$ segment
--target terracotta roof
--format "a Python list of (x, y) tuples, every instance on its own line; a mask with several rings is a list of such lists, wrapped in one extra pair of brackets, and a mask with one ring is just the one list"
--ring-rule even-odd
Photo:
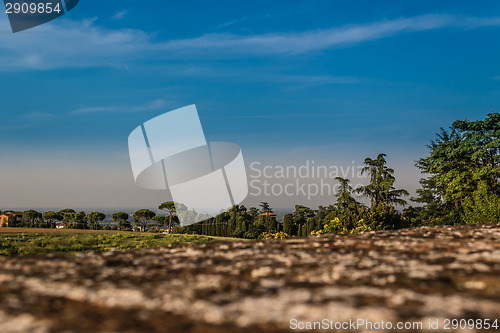
[(265, 212), (267, 213), (262, 213), (261, 216), (276, 216), (277, 214), (269, 212)]
[(0, 215), (11, 216), (22, 216), (22, 213), (16, 212), (5, 212)]

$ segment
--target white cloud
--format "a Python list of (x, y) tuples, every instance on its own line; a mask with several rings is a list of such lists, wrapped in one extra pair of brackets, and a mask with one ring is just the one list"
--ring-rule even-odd
[(117, 30), (105, 29), (96, 25), (95, 19), (76, 21), (62, 20), (56, 23), (46, 24), (29, 30), (14, 34), (7, 32), (5, 28), (7, 22), (5, 16), (0, 16), (0, 71), (34, 70), (48, 70), (56, 68), (101, 67), (123, 67), (127, 63), (139, 58), (143, 49), (150, 53), (155, 46), (151, 41), (151, 36), (142, 31), (126, 29)]
[(14, 131), (23, 129), (30, 128), (37, 126), (44, 122), (49, 120), (55, 117), (54, 114), (39, 112), (29, 112), (31, 113), (22, 114), (12, 121), (5, 122), (0, 125), (0, 130), (7, 131)]
[(432, 14), (409, 18), (402, 18), (361, 25), (351, 25), (335, 28), (297, 33), (280, 33), (246, 36), (230, 34), (208, 34), (197, 38), (169, 41), (163, 46), (168, 50), (182, 52), (202, 51), (207, 52), (217, 52), (225, 55), (234, 54), (266, 55), (273, 54), (297, 54), (353, 45), (364, 42), (410, 32), (427, 31), (445, 28), (475, 28), (489, 26), (500, 26), (500, 18), (479, 18)]
[(235, 24), (241, 23), (246, 21), (251, 17), (249, 16), (244, 16), (246, 17), (239, 18), (225, 22), (216, 26), (215, 29), (225, 28), (231, 26)]
[[(187, 57), (202, 58), (222, 58), (256, 56), (293, 55), (351, 46), (365, 42), (407, 33), (448, 28), (469, 29), (483, 27), (500, 26), (500, 18), (480, 18), (438, 14), (431, 14), (409, 18), (401, 18), (358, 25), (350, 25), (328, 29), (289, 33), (273, 33), (257, 35), (240, 35), (225, 33), (212, 33), (193, 38), (164, 41), (156, 41), (154, 35), (139, 30), (125, 29), (114, 30), (98, 26), (95, 19), (80, 21), (72, 21), (64, 19), (16, 34), (4, 32), (0, 34), (0, 71), (37, 69), (44, 70), (59, 68), (98, 67), (109, 67), (126, 68), (127, 64), (139, 61), (147, 61), (153, 57), (158, 60), (167, 59), (183, 59)], [(8, 24), (5, 16), (0, 16), (0, 31), (6, 31)]]
[(263, 81), (278, 82), (295, 84), (310, 85), (338, 84), (353, 84), (362, 82), (367, 80), (361, 78), (345, 76), (318, 75), (314, 76), (315, 75), (270, 75), (268, 76), (256, 76), (255, 79), (258, 80)]
[(158, 99), (160, 100), (155, 100), (143, 105), (132, 107), (128, 109), (128, 112), (134, 112), (151, 111), (160, 109), (164, 108), (167, 104), (167, 100)]
[(23, 116), (24, 119), (28, 120), (37, 121), (41, 121), (53, 118), (55, 117), (55, 115), (50, 113), (38, 112), (32, 112), (24, 115)]
[(112, 20), (113, 19), (117, 20), (122, 19), (127, 15), (128, 11), (126, 10), (122, 10), (118, 12), (112, 16)]
[(74, 110), (69, 113), (73, 114), (82, 114), (97, 113), (104, 112), (115, 111), (117, 108), (113, 106), (114, 107), (89, 107), (79, 108)]
[(138, 105), (134, 106), (99, 106), (87, 107), (79, 108), (69, 112), (69, 114), (73, 115), (90, 114), (94, 113), (111, 112), (137, 112), (152, 111), (160, 109), (166, 107), (168, 102), (165, 100), (160, 99), (158, 100), (154, 100), (145, 104)]
[[(235, 79), (240, 83), (243, 76), (246, 82), (252, 81), (255, 82), (267, 82), (287, 84), (295, 84), (313, 86), (313, 85), (336, 84), (354, 84), (368, 81), (364, 78), (349, 76), (321, 75), (298, 75), (283, 73), (282, 67), (278, 72), (276, 67), (262, 68), (257, 72), (252, 68), (237, 69), (231, 68), (229, 69), (223, 66), (186, 66), (184, 67), (177, 65), (175, 66), (158, 67), (163, 70), (167, 71), (172, 75), (176, 75), (186, 77), (199, 77), (201, 76), (213, 78), (220, 78), (226, 81)], [(293, 68), (287, 68), (287, 72), (293, 72)]]

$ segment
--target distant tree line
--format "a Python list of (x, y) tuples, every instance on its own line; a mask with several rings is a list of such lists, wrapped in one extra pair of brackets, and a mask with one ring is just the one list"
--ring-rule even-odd
[[(334, 179), (340, 183), (340, 189), (336, 196), (336, 202), (328, 207), (321, 206), (316, 210), (297, 204), (293, 213), (286, 214), (281, 222), (277, 221), (272, 209), (267, 202), (261, 202), (260, 209), (252, 207), (248, 209), (244, 206), (235, 205), (226, 212), (202, 222), (177, 229), (176, 232), (182, 233), (229, 237), (247, 238), (251, 239), (260, 237), (269, 238), (284, 238), (296, 236), (303, 237), (310, 235), (329, 232), (342, 233), (373, 230), (394, 229), (410, 226), (410, 221), (395, 209), (393, 205), (405, 205), (406, 201), (401, 198), (409, 194), (406, 190), (394, 188), (394, 170), (386, 166), (385, 154), (381, 154), (375, 159), (367, 158), (362, 173), (368, 174), (370, 178), (370, 183), (354, 190), (350, 185), (350, 180), (338, 177)], [(370, 199), (372, 205), (368, 208), (354, 198), (355, 193)]]
[[(165, 229), (168, 224), (168, 231), (172, 230), (174, 226), (179, 225), (175, 209), (175, 204), (172, 202), (166, 202), (161, 204), (158, 208), (167, 212), (169, 216), (164, 216), (158, 215), (150, 209), (141, 209), (137, 211), (131, 216), (125, 212), (117, 212), (112, 214), (112, 218), (115, 223), (114, 226), (107, 225), (103, 226), (101, 224), (106, 218), (105, 214), (97, 211), (86, 214), (84, 211), (77, 212), (73, 209), (64, 209), (56, 212), (50, 211), (42, 213), (32, 209), (23, 211), (21, 217), (16, 217), (8, 220), (8, 227), (27, 228), (55, 228), (59, 226), (70, 229), (110, 230), (127, 231), (145, 231), (160, 230), (161, 226)], [(17, 213), (13, 211), (5, 211), (2, 213)], [(130, 217), (135, 225), (135, 229), (130, 221)]]
[[(394, 229), (427, 225), (500, 222), (500, 113), (490, 113), (485, 119), (476, 121), (462, 120), (455, 121), (449, 130), (441, 129), (429, 146), (430, 153), (427, 157), (419, 159), (415, 165), (428, 177), (420, 180), (421, 188), (417, 190), (417, 197), (409, 199), (417, 205), (408, 207), (400, 212), (395, 208), (407, 206), (407, 202), (402, 198), (410, 194), (405, 190), (395, 188), (394, 170), (386, 166), (386, 154), (380, 154), (374, 159), (366, 157), (362, 173), (369, 175), (370, 184), (354, 189), (350, 186), (350, 179), (335, 178), (340, 184), (340, 189), (336, 196), (334, 204), (314, 210), (300, 205), (295, 206), (295, 212), (284, 215), (282, 223), (277, 223), (274, 217), (261, 214), (271, 211), (267, 203), (261, 203), (261, 209), (252, 208), (248, 210), (243, 206), (234, 206), (228, 211), (206, 221), (178, 229), (176, 232), (220, 236), (251, 238), (263, 237), (268, 238), (278, 238), (326, 233), (336, 233), (343, 234), (364, 231)], [(365, 206), (356, 200), (355, 194), (370, 199), (370, 207)]]
[[(365, 158), (363, 172), (370, 180), (368, 184), (354, 189), (350, 184), (350, 179), (335, 177), (340, 186), (334, 203), (326, 207), (320, 206), (317, 210), (296, 204), (294, 212), (285, 215), (279, 222), (268, 202), (261, 202), (259, 208), (236, 205), (215, 217), (180, 228), (178, 215), (189, 213), (182, 204), (170, 201), (160, 204), (157, 208), (165, 212), (165, 216), (159, 215), (149, 209), (140, 209), (131, 216), (123, 211), (111, 214), (116, 226), (107, 225), (103, 229), (148, 231), (161, 229), (170, 232), (241, 238), (271, 238), (304, 237), (312, 234), (333, 233), (343, 234), (366, 231), (395, 229), (425, 225), (500, 222), (500, 113), (490, 113), (485, 119), (476, 121), (460, 120), (454, 122), (449, 130), (441, 129), (429, 146), (429, 156), (419, 159), (416, 165), (427, 177), (420, 180), (421, 188), (417, 190), (417, 197), (409, 199), (417, 205), (398, 210), (408, 205), (404, 198), (410, 194), (405, 190), (395, 188), (395, 171), (387, 166), (386, 155), (381, 153), (375, 158)], [(10, 227), (24, 227), (55, 228), (60, 221), (68, 228), (99, 230), (106, 215), (99, 212), (77, 212), (72, 209), (65, 209), (57, 212), (48, 211), (42, 214), (34, 210), (23, 211), (21, 219), (8, 222)], [(361, 204), (355, 196), (363, 197), (369, 200), (369, 205)], [(129, 222), (131, 217), (135, 227)], [(176, 208), (183, 208), (181, 213)]]

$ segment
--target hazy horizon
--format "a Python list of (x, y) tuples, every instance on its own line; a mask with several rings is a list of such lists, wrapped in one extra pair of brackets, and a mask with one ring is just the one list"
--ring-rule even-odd
[[(388, 166), (396, 170), (396, 188), (406, 188), (414, 196), (422, 175), (414, 165), (416, 160), (428, 154), (427, 146), (441, 127), (447, 128), (457, 119), (482, 119), (490, 112), (498, 112), (500, 101), (500, 46), (496, 42), (500, 26), (500, 2), (484, 1), (481, 6), (453, 1), (389, 1), (381, 4), (368, 1), (336, 2), (320, 0), (289, 1), (286, 6), (276, 2), (254, 1), (250, 3), (226, 1), (207, 6), (205, 2), (171, 3), (123, 2), (119, 4), (86, 0), (61, 18), (33, 29), (12, 34), (6, 15), (0, 15), (0, 99), (0, 210), (12, 207), (154, 207), (171, 199), (167, 192), (140, 189), (134, 182), (128, 154), (127, 139), (133, 129), (152, 118), (179, 107), (196, 104), (207, 141), (231, 142), (240, 145), (247, 168), (256, 161), (263, 166), (299, 166), (310, 161), (326, 166), (361, 166), (366, 157), (374, 158), (380, 153), (387, 154)], [(298, 195), (249, 195), (243, 204), (250, 207), (267, 200), (273, 207), (292, 207), (300, 203), (312, 208), (333, 203), (333, 195), (304, 195), (299, 184), (288, 187)], [(279, 188), (294, 180), (268, 179)], [(313, 177), (300, 181), (321, 186), (321, 181)], [(335, 183), (329, 176), (326, 188)], [(252, 171), (248, 169), (249, 182), (253, 180)]]

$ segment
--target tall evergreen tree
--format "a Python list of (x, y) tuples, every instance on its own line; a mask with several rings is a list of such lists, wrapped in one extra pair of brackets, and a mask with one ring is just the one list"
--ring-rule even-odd
[(385, 158), (387, 154), (379, 154), (376, 159), (366, 158), (364, 162), (365, 166), (362, 170), (362, 174), (368, 173), (370, 180), (369, 184), (358, 188), (354, 191), (361, 194), (363, 196), (370, 198), (372, 207), (375, 208), (382, 202), (389, 204), (406, 205), (406, 201), (400, 197), (409, 195), (408, 191), (401, 189), (395, 189), (393, 186), (395, 182), (394, 171), (393, 169), (387, 167)]
[(334, 179), (340, 182), (339, 192), (335, 195), (336, 199), (335, 207), (342, 212), (346, 212), (348, 210), (355, 210), (359, 205), (352, 195), (353, 189), (350, 185), (350, 179), (345, 179), (341, 177), (337, 177)]
[(260, 204), (261, 210), (260, 208), (261, 214), (268, 213), (273, 213), (273, 209), (270, 207), (269, 203), (265, 202), (261, 202)]
[(307, 221), (307, 230), (306, 234), (309, 235), (315, 230), (316, 226), (316, 222), (314, 217), (309, 217)]
[(500, 113), (491, 113), (483, 120), (472, 121), (466, 120), (459, 120), (454, 122), (448, 131), (442, 128), (435, 139), (429, 144), (430, 155), (417, 161), (416, 165), (424, 173), (430, 176), (426, 179), (421, 180), (422, 189), (417, 192), (418, 196), (415, 201), (424, 203), (424, 213), (440, 219), (444, 218), (444, 223), (471, 222), (487, 222), (500, 220), (500, 161)]

